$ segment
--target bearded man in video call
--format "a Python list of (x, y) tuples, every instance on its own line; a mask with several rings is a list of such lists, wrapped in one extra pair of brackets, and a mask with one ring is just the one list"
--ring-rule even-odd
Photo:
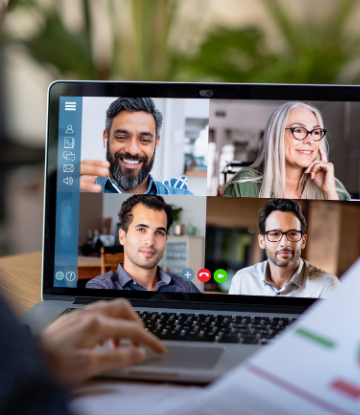
[(110, 104), (106, 114), (105, 128), (103, 132), (103, 143), (106, 150), (106, 161), (92, 160), (85, 160), (81, 162), (80, 190), (92, 192), (119, 193), (193, 195), (187, 188), (187, 179), (185, 175), (162, 182), (156, 181), (150, 173), (154, 164), (156, 152), (160, 142), (160, 132), (163, 118), (161, 113), (155, 106), (154, 101), (150, 98), (130, 98), (120, 97)]

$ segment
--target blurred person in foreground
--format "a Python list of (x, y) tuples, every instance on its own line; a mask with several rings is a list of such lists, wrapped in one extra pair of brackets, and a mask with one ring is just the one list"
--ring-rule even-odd
[[(165, 353), (166, 349), (156, 337), (145, 330), (143, 324), (132, 309), (130, 303), (124, 299), (118, 299), (111, 301), (99, 301), (75, 312), (59, 317), (34, 339), (28, 327), (19, 324), (1, 297), (0, 299), (0, 415), (30, 414), (35, 415), (56, 415), (69, 414), (65, 394), (83, 381), (111, 370), (120, 369), (140, 363), (145, 357), (145, 346), (157, 353)], [(0, 23), (2, 22), (8, 1), (0, 0)], [(110, 348), (100, 350), (95, 347), (109, 341)], [(129, 341), (128, 346), (120, 343), (125, 339)]]
[[(143, 345), (158, 353), (165, 353), (165, 348), (155, 336), (144, 330), (144, 326), (132, 309), (130, 303), (123, 298), (110, 301), (99, 301), (79, 310), (60, 317), (47, 327), (34, 341), (28, 327), (20, 325), (0, 297), (0, 411), (1, 415), (26, 414), (43, 415), (54, 414), (68, 414), (66, 396), (71, 389), (86, 380), (111, 370), (120, 369), (140, 363), (146, 355)], [(101, 350), (94, 348), (109, 340), (109, 348)], [(129, 341), (128, 346), (120, 343), (125, 339)]]

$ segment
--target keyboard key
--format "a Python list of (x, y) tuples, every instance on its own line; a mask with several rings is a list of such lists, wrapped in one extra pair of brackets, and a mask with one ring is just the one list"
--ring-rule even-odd
[(269, 331), (265, 329), (261, 329), (257, 331), (254, 332), (262, 335), (268, 335), (269, 333)]
[(255, 329), (263, 329), (267, 326), (260, 324), (251, 324), (251, 327)]
[(248, 328), (249, 326), (248, 324), (236, 323), (231, 323), (230, 326), (234, 328)]
[(251, 317), (245, 316), (247, 317), (241, 316), (236, 316), (235, 319), (236, 322), (245, 323), (250, 323), (251, 321)]
[(247, 338), (242, 338), (242, 343), (245, 344), (257, 344), (259, 340), (257, 337), (245, 337)]
[(227, 334), (228, 335), (223, 335), (219, 340), (218, 339), (219, 343), (239, 343), (240, 341), (239, 337), (237, 335), (233, 335)]
[(234, 331), (237, 333), (247, 334), (250, 333), (250, 329), (249, 328), (245, 328), (237, 329), (235, 327)]
[(269, 317), (263, 318), (265, 317), (254, 317), (253, 322), (256, 324), (261, 324), (270, 323), (270, 319)]

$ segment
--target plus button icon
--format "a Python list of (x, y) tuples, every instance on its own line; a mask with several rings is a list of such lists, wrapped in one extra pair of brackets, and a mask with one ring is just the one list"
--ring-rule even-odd
[(184, 268), (181, 272), (181, 276), (184, 281), (192, 281), (194, 277), (195, 273), (194, 272), (191, 268)]

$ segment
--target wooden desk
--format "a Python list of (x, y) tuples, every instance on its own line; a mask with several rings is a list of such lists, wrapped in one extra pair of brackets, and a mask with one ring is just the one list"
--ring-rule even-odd
[[(41, 299), (41, 276), (42, 256), (41, 252), (34, 252), (34, 253), (3, 257), (0, 258), (0, 270), (1, 294), (5, 299), (16, 315), (21, 315), (29, 309)], [(79, 256), (79, 278), (92, 278), (100, 274), (100, 257), (87, 257)]]
[(34, 253), (3, 257), (0, 258), (0, 272), (1, 294), (12, 309), (15, 314), (19, 316), (25, 312), (41, 300), (41, 276), (42, 256), (41, 252), (34, 252)]
[[(41, 277), (42, 255), (40, 251), (32, 253), (5, 257), (0, 257), (0, 281), (1, 285), (0, 294), (7, 302), (17, 316), (21, 315), (41, 300)], [(92, 278), (100, 274), (100, 257), (85, 257), (79, 256), (79, 278)]]

